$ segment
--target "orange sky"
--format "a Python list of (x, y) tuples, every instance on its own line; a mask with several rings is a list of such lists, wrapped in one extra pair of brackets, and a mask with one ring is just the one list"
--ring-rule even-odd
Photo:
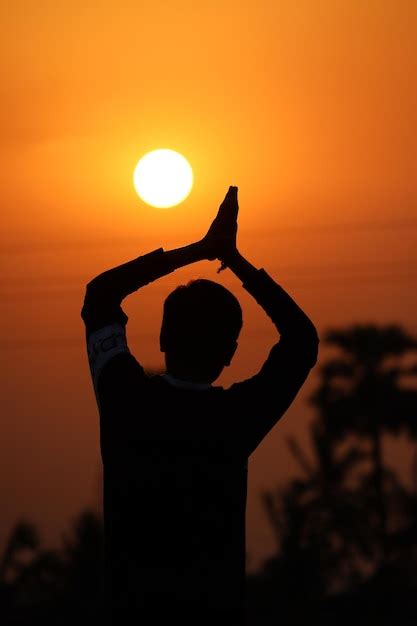
[[(0, 6), (1, 130), (0, 173), (3, 227), (1, 291), (2, 405), (5, 409), (0, 431), (0, 503), (2, 510), (0, 543), (16, 516), (24, 514), (39, 522), (47, 538), (54, 539), (80, 507), (98, 501), (99, 466), (97, 418), (84, 349), (80, 311), (85, 283), (100, 271), (155, 248), (177, 246), (203, 236), (229, 184), (240, 186), (240, 248), (256, 265), (264, 267), (291, 292), (321, 330), (354, 321), (398, 322), (417, 332), (417, 139), (417, 3), (413, 0), (278, 0), (111, 2), (13, 0)], [(199, 275), (219, 280), (235, 291), (244, 306), (245, 328), (236, 362), (219, 381), (225, 384), (253, 373), (262, 362), (274, 337), (273, 329), (228, 273), (216, 276), (216, 266), (204, 263), (165, 279), (126, 301), (132, 350), (145, 365), (160, 364), (157, 339), (163, 297), (180, 280)], [(303, 394), (253, 457), (248, 509), (248, 549), (256, 562), (271, 549), (271, 539), (258, 502), (259, 489), (281, 483), (296, 468), (286, 449), (285, 435), (294, 433), (305, 441), (309, 412), (303, 400), (315, 382), (312, 376)], [(141, 203), (130, 182), (135, 164), (144, 153), (159, 146), (180, 150), (194, 166), (195, 186), (189, 198), (177, 208), (161, 212)]]

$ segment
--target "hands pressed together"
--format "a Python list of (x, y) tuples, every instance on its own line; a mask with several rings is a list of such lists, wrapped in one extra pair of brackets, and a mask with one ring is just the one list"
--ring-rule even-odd
[(217, 215), (213, 221), (207, 233), (199, 243), (202, 248), (204, 257), (210, 260), (219, 259), (222, 263), (220, 270), (225, 267), (228, 259), (237, 249), (236, 241), (237, 229), (238, 201), (237, 197), (238, 189), (236, 186), (230, 186), (223, 201), (220, 206)]

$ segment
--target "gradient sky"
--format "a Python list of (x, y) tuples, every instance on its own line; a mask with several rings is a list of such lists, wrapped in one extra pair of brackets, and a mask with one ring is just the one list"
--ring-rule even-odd
[[(99, 503), (100, 468), (97, 413), (88, 373), (80, 311), (86, 282), (103, 270), (161, 246), (174, 248), (202, 237), (229, 185), (240, 186), (239, 248), (256, 264), (268, 270), (296, 299), (322, 331), (331, 326), (360, 322), (398, 322), (417, 333), (417, 3), (413, 0), (242, 0), (117, 2), (103, 1), (16, 0), (0, 5), (1, 128), (0, 171), (3, 231), (0, 315), (2, 355), (0, 449), (0, 546), (15, 518), (24, 514), (39, 523), (47, 541), (53, 542), (81, 507)], [(126, 301), (131, 349), (145, 366), (162, 364), (157, 341), (163, 299), (178, 282), (201, 275), (220, 281), (234, 291), (244, 306), (245, 326), (235, 364), (218, 380), (225, 385), (254, 373), (261, 364), (274, 338), (273, 328), (228, 272), (216, 275), (217, 264), (203, 263), (168, 277)], [(285, 437), (294, 433), (305, 443), (310, 412), (304, 401), (316, 382), (313, 375), (291, 409), (252, 457), (248, 512), (248, 549), (254, 564), (271, 550), (272, 538), (259, 504), (259, 490), (280, 484), (297, 469), (286, 448)], [(163, 146), (181, 151), (193, 166), (196, 186), (181, 206), (163, 211), (143, 205), (132, 188), (132, 172), (137, 161), (146, 151)], [(392, 463), (407, 456), (404, 442), (388, 448)]]

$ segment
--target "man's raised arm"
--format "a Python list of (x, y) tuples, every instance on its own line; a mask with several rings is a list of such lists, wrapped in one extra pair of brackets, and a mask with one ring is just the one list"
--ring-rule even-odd
[(231, 186), (219, 208), (218, 214), (206, 235), (200, 240), (195, 243), (173, 250), (165, 251), (161, 248), (104, 272), (99, 275), (88, 284), (83, 308), (81, 314), (87, 329), (87, 335), (95, 330), (114, 323), (126, 324), (127, 318), (120, 306), (123, 298), (149, 283), (183, 266), (202, 260), (213, 260), (218, 257), (219, 250), (230, 245), (230, 241), (234, 240), (236, 235), (237, 195), (237, 187)]
[(205, 251), (200, 241), (174, 250), (165, 251), (161, 248), (106, 271), (102, 273), (88, 283), (83, 307), (81, 313), (82, 318), (86, 325), (87, 335), (99, 329), (114, 323), (125, 325), (128, 319), (121, 307), (121, 303), (124, 298), (149, 283), (181, 267), (205, 258)]
[(294, 350), (298, 344), (302, 351), (304, 360), (311, 362), (311, 367), (315, 364), (317, 357), (318, 337), (315, 327), (309, 318), (282, 287), (271, 278), (264, 269), (257, 269), (235, 249), (225, 260), (226, 264), (241, 281), (245, 289), (250, 293), (269, 316), (280, 334), (282, 342), (290, 341)]
[(243, 408), (241, 418), (243, 446), (249, 453), (253, 451), (269, 431), (287, 410), (305, 381), (310, 370), (316, 364), (319, 340), (315, 327), (308, 317), (282, 287), (275, 282), (263, 269), (257, 269), (235, 249), (223, 260), (225, 265), (230, 268), (242, 282), (245, 289), (250, 293), (271, 319), (280, 334), (280, 339), (273, 347), (266, 361), (259, 372), (252, 378), (234, 385), (228, 390), (230, 396), (237, 405)]
[(125, 329), (128, 318), (120, 306), (124, 298), (147, 284), (184, 266), (202, 260), (214, 260), (218, 255), (218, 250), (235, 235), (236, 225), (230, 214), (235, 210), (237, 188), (230, 187), (219, 209), (218, 214), (206, 235), (199, 241), (174, 250), (165, 251), (161, 248), (101, 273), (88, 284), (81, 316), (85, 323), (87, 339), (87, 349), (94, 386), (97, 392), (99, 379), (104, 368), (117, 357), (120, 371), (122, 362), (131, 369), (141, 370), (141, 367), (130, 353), (127, 344)]

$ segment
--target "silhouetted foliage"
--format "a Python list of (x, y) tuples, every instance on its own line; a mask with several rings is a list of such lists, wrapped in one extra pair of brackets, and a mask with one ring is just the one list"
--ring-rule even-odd
[[(291, 481), (285, 488), (263, 495), (264, 506), (276, 537), (277, 553), (265, 566), (260, 574), (249, 578), (249, 610), (253, 623), (299, 624), (367, 622), (371, 620), (383, 624), (407, 624), (417, 617), (417, 493), (404, 488), (395, 472), (384, 466), (381, 449), (381, 441), (385, 433), (403, 433), (415, 439), (417, 431), (417, 369), (415, 365), (417, 342), (398, 326), (379, 327), (369, 325), (329, 331), (324, 340), (339, 353), (321, 366), (319, 384), (311, 399), (318, 413), (310, 426), (314, 460), (310, 460), (294, 439), (289, 439), (288, 444), (303, 473), (303, 477)], [(407, 376), (407, 387), (402, 383)]]
[(41, 623), (45, 625), (53, 624), (94, 623), (102, 617), (103, 540), (103, 530), (101, 520), (97, 514), (86, 510), (78, 516), (74, 523), (71, 535), (64, 538), (62, 548), (56, 551), (46, 550), (41, 548), (37, 532), (33, 525), (24, 523), (17, 524), (10, 536), (3, 555), (0, 582), (1, 624), (23, 626)]
[[(294, 438), (288, 438), (288, 445), (301, 470), (301, 474), (276, 491), (262, 494), (264, 506), (276, 540), (276, 551), (258, 573), (247, 576), (247, 625), (326, 626), (377, 623), (381, 626), (407, 626), (417, 621), (417, 453), (411, 490), (407, 489), (394, 471), (384, 465), (381, 442), (386, 433), (403, 433), (412, 441), (417, 436), (417, 342), (398, 326), (377, 327), (369, 325), (329, 331), (324, 340), (339, 352), (321, 366), (319, 382), (311, 400), (317, 411), (310, 428), (312, 454), (305, 452)], [(103, 530), (101, 518), (90, 510), (77, 516), (69, 534), (64, 536), (59, 551), (43, 550), (36, 527), (22, 520), (12, 531), (0, 560), (0, 624), (17, 626), (98, 623), (103, 620)]]

